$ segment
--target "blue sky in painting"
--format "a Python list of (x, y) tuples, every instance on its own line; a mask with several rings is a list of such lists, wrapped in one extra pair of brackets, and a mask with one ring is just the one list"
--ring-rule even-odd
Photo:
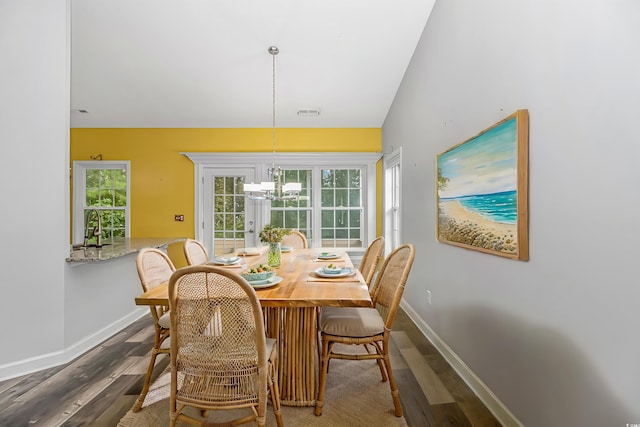
[(516, 117), (514, 117), (500, 125), (438, 156), (438, 166), (443, 176), (449, 179), (445, 188), (438, 193), (440, 198), (452, 198), (473, 195), (489, 194), (499, 192), (516, 190), (517, 174)]

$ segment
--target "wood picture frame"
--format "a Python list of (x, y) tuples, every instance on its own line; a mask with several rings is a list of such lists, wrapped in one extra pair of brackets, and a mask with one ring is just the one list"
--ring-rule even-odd
[(436, 156), (437, 238), (438, 242), (518, 260), (528, 260), (528, 110), (521, 109), (469, 139), (452, 147)]

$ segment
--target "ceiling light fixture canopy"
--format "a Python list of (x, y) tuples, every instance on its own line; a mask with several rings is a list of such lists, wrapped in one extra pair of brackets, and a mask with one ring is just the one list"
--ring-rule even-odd
[(276, 85), (275, 56), (280, 52), (277, 46), (269, 46), (268, 51), (272, 56), (272, 149), (273, 155), (272, 166), (268, 170), (268, 181), (257, 183), (244, 184), (244, 191), (251, 200), (296, 200), (301, 190), (301, 183), (295, 182), (284, 183), (284, 171), (278, 166), (276, 166)]

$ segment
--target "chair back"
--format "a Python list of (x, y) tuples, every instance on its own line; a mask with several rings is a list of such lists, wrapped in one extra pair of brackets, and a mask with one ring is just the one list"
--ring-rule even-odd
[(370, 287), (370, 285), (382, 256), (384, 248), (384, 236), (379, 236), (368, 246), (366, 251), (359, 266), (359, 270), (362, 274), (368, 287)]
[(396, 314), (415, 255), (415, 247), (411, 244), (403, 244), (395, 249), (386, 257), (380, 270), (376, 278), (372, 292), (372, 304), (380, 313), (385, 323), (385, 328), (390, 329)]
[(206, 249), (202, 243), (196, 240), (192, 239), (186, 239), (183, 245), (183, 249), (185, 257), (187, 264), (191, 266), (204, 264), (210, 261), (209, 256)]
[(182, 267), (172, 275), (169, 284), (169, 301), (171, 317), (171, 385), (170, 406), (175, 413), (177, 403), (205, 409), (226, 409), (252, 406), (256, 409), (258, 418), (266, 415), (268, 360), (266, 352), (266, 341), (261, 306), (254, 290), (242, 277), (225, 269), (209, 265)]
[(160, 250), (155, 248), (142, 248), (139, 252), (136, 258), (136, 265), (138, 274), (143, 291), (146, 292), (163, 283), (167, 283), (170, 277), (175, 270), (174, 266), (167, 254)]
[(308, 247), (308, 242), (305, 235), (301, 232), (297, 230), (292, 230), (290, 234), (286, 235), (282, 238), (281, 244), (284, 246), (290, 246), (296, 249), (303, 249)]

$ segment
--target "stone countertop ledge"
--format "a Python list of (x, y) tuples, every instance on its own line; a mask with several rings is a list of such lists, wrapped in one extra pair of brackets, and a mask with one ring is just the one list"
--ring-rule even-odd
[(100, 248), (90, 247), (73, 248), (66, 260), (68, 262), (93, 262), (106, 261), (122, 257), (132, 253), (136, 253), (141, 249), (148, 247), (159, 248), (163, 248), (172, 243), (185, 240), (185, 238), (179, 237), (165, 237), (163, 238), (121, 238), (107, 244)]

